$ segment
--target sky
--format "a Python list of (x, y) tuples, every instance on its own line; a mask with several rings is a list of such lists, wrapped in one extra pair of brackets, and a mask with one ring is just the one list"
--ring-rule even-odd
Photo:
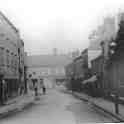
[(57, 48), (60, 54), (61, 53), (67, 53), (72, 51), (76, 49), (82, 50), (88, 47), (89, 43), (88, 37), (92, 30), (96, 29), (98, 25), (100, 25), (103, 21), (104, 17), (112, 15), (116, 13), (124, 8), (124, 1), (122, 0), (1, 0), (0, 7), (0, 11), (2, 11), (9, 20), (19, 29), (21, 36), (24, 41), (25, 45), (25, 51), (29, 54), (48, 54), (52, 53), (52, 48)]

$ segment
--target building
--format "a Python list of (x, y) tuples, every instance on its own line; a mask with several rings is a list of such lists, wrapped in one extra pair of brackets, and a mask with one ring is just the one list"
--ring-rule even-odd
[[(116, 18), (117, 17), (106, 17), (108, 18), (104, 18), (104, 21), (102, 25), (98, 26), (97, 30), (92, 33), (90, 37), (90, 44), (88, 50), (89, 48), (89, 61), (93, 59), (92, 58), (94, 59), (94, 57), (98, 57), (100, 55), (99, 53), (101, 50), (101, 43), (104, 43), (104, 55), (106, 58), (107, 60), (109, 48), (109, 43), (116, 38), (117, 33), (118, 29), (118, 23), (119, 23)], [(91, 63), (89, 63), (89, 66), (91, 66)]]
[(71, 79), (74, 75), (74, 62), (73, 62), (69, 63), (69, 64), (65, 66), (66, 74), (66, 78), (67, 80), (71, 80)]
[[(114, 40), (110, 39), (109, 40), (109, 36), (108, 37), (108, 40), (105, 40), (101, 42), (102, 54), (102, 55), (92, 60), (92, 68), (93, 72), (99, 73), (102, 72), (102, 79), (101, 84), (102, 82), (102, 87), (104, 94), (114, 94), (118, 93), (120, 96), (124, 96), (124, 91), (123, 93), (124, 87), (124, 80), (123, 76), (124, 64), (124, 45), (123, 41), (124, 39), (124, 26), (123, 15), (121, 20), (121, 15), (119, 19), (119, 25), (117, 26), (120, 26), (117, 33), (115, 33), (115, 37), (116, 36)], [(111, 47), (111, 43), (115, 42), (116, 44), (115, 46)], [(111, 37), (112, 35), (110, 32), (109, 34), (109, 29), (108, 31), (108, 36), (110, 34)], [(114, 28), (113, 29), (114, 31)]]
[(101, 50), (97, 50), (89, 49), (88, 47), (88, 68), (91, 68), (91, 61), (98, 57), (100, 54), (101, 56)]
[(75, 66), (75, 77), (78, 78), (83, 78), (81, 79), (85, 78), (85, 77), (88, 72), (88, 49), (86, 49), (82, 51), (80, 56), (78, 57), (74, 60)]
[(57, 80), (65, 79), (65, 66), (70, 63), (71, 59), (69, 56), (65, 55), (35, 55), (33, 56), (27, 56), (27, 71), (28, 75), (26, 76), (32, 75), (32, 78), (38, 78), (46, 80), (46, 82), (55, 82), (53, 81)]
[[(24, 44), (21, 40), (19, 32), (13, 24), (5, 17), (3, 13), (0, 12), (0, 75), (3, 75), (5, 80), (6, 80), (7, 84), (8, 95), (12, 96), (16, 94), (16, 96), (18, 91), (20, 80), (19, 82), (20, 74), (19, 69), (20, 71), (23, 67), (23, 62), (20, 61), (23, 61), (19, 58), (22, 58), (24, 50)], [(19, 50), (21, 50), (20, 54), (19, 51)]]
[(66, 76), (67, 82), (66, 84), (67, 88), (72, 88), (74, 90), (82, 90), (82, 85), (81, 83), (84, 79), (85, 81), (85, 79), (89, 73), (88, 64), (88, 49), (86, 49), (82, 51), (81, 55), (72, 60), (71, 63), (69, 63), (66, 67)]
[(109, 87), (111, 91), (111, 93), (116, 94), (114, 93), (118, 93), (120, 96), (124, 96), (124, 74), (123, 76), (124, 72), (124, 41), (123, 43), (124, 39), (124, 20), (123, 15), (121, 19), (120, 17), (120, 22), (119, 26), (120, 26), (118, 31), (117, 36), (114, 42), (117, 44), (115, 45), (114, 49), (110, 48), (110, 50), (113, 50), (112, 54), (110, 55), (109, 64), (106, 70), (106, 77), (108, 80), (109, 81), (105, 83), (107, 84), (107, 83), (111, 86)]
[(18, 63), (17, 59), (18, 55), (18, 42), (20, 39), (18, 32), (18, 31), (9, 21), (1, 12), (0, 14), (0, 24), (1, 22), (0, 27), (0, 55), (1, 53), (0, 62), (0, 68), (4, 68), (2, 69), (0, 69), (2, 71), (4, 71), (4, 73), (6, 76), (7, 79), (8, 77), (13, 75), (14, 78), (17, 78), (18, 76)]
[(91, 65), (92, 74), (96, 74), (100, 75), (102, 73), (103, 69), (103, 56), (101, 55), (91, 61), (91, 63), (92, 67)]

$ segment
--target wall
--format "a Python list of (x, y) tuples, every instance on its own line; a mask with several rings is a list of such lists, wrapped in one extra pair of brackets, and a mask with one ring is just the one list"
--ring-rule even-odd
[(56, 76), (60, 77), (58, 76), (62, 77), (60, 76), (65, 76), (65, 71), (64, 67), (28, 67), (27, 73), (29, 74), (27, 75), (28, 77), (30, 73), (31, 74), (33, 75), (33, 72), (35, 72), (38, 78), (39, 76), (42, 77), (58, 77)]
[(85, 69), (83, 69), (83, 62), (82, 58), (78, 59), (74, 62), (74, 74), (75, 78), (78, 78), (82, 77), (82, 79), (85, 75), (84, 76), (85, 72)]
[(124, 96), (124, 55), (123, 54), (119, 56), (118, 56), (117, 60), (114, 60), (111, 65), (106, 72), (106, 76), (107, 74), (106, 78), (108, 79), (108, 82), (105, 82), (109, 84), (109, 88), (110, 88), (112, 92), (118, 89), (118, 90), (120, 94), (120, 96)]
[(91, 61), (91, 66), (92, 64), (91, 68), (92, 66), (91, 70), (92, 68), (92, 74), (96, 73), (99, 74), (104, 70), (102, 70), (103, 64), (103, 60), (102, 56), (100, 56), (95, 59)]
[(17, 78), (18, 76), (18, 40), (20, 39), (19, 35), (17, 31), (11, 23), (7, 20), (5, 16), (0, 13), (0, 57), (1, 55), (0, 60), (0, 67), (3, 72), (0, 72), (5, 74), (6, 78), (9, 78), (13, 76), (13, 77)]

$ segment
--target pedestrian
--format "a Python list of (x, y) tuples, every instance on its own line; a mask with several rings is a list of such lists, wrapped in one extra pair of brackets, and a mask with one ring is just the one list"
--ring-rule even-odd
[(46, 88), (44, 82), (42, 82), (42, 88), (43, 94), (46, 94)]
[(3, 97), (4, 101), (7, 101), (7, 83), (4, 79), (2, 80), (3, 86)]
[(43, 94), (46, 94), (46, 88), (47, 87), (43, 86)]
[(75, 84), (74, 86), (75, 82), (75, 81), (74, 77), (71, 77), (71, 82), (70, 80), (71, 86), (72, 94), (75, 90)]
[(3, 82), (4, 75), (0, 75), (0, 102), (2, 106), (4, 103), (4, 90), (3, 86), (4, 80)]
[(34, 83), (34, 86), (35, 96), (38, 96), (38, 85), (37, 78)]

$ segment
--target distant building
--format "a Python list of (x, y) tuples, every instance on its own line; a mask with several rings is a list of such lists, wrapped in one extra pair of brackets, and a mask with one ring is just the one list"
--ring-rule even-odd
[(92, 74), (102, 75), (101, 74), (103, 71), (103, 56), (101, 55), (97, 57), (91, 61), (92, 68), (91, 66)]
[[(114, 17), (107, 17), (106, 19), (105, 17), (103, 24), (99, 26), (98, 27), (96, 31), (94, 31), (90, 37), (90, 44), (88, 49), (90, 50), (89, 55), (90, 57), (94, 59), (94, 57), (96, 58), (99, 54), (99, 53), (101, 50), (101, 42), (104, 42), (105, 51), (104, 54), (106, 57), (108, 54), (108, 48), (109, 50), (108, 46), (109, 42), (115, 39), (116, 37), (118, 28), (116, 27), (118, 27), (118, 23), (116, 18)], [(91, 54), (93, 55), (90, 55)]]
[(82, 51), (81, 55), (74, 59), (74, 64), (75, 62), (74, 67), (75, 74), (74, 72), (74, 74), (76, 79), (80, 78), (84, 78), (86, 75), (88, 71), (88, 49), (86, 49)]
[(101, 50), (92, 50), (88, 49), (88, 67), (91, 68), (91, 61), (98, 57), (101, 53)]
[(65, 77), (65, 66), (70, 63), (71, 59), (69, 56), (65, 55), (37, 55), (33, 56), (28, 56), (27, 59), (27, 73), (28, 73), (27, 75), (28, 77), (31, 73), (32, 77), (36, 78), (47, 79), (57, 80), (58, 79), (64, 79)]
[(57, 55), (58, 54), (58, 50), (59, 49), (55, 48), (53, 50), (53, 55)]
[(72, 76), (73, 77), (76, 79), (84, 78), (86, 74), (88, 71), (88, 49), (84, 49), (86, 50), (82, 51), (81, 55), (77, 57), (70, 63), (66, 66), (66, 75), (68, 79), (69, 77), (69, 80)]
[(71, 58), (74, 59), (80, 55), (80, 51), (78, 49), (70, 53), (71, 54)]

